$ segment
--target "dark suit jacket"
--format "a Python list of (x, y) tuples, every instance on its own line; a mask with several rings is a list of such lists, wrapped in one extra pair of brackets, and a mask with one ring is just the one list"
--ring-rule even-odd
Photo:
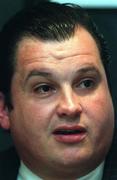
[[(14, 148), (11, 148), (11, 149), (5, 152), (0, 153), (0, 180), (16, 180), (17, 175), (18, 171), (18, 170), (20, 163), (18, 156)], [(117, 180), (117, 138), (114, 138), (114, 139), (111, 150), (110, 151), (106, 159), (106, 163), (105, 164), (103, 178), (102, 180)]]

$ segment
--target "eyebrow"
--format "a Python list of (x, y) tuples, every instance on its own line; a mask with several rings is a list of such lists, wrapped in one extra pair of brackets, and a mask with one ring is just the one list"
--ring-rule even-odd
[[(36, 69), (32, 69), (34, 70), (30, 71), (25, 80), (25, 84), (31, 77), (37, 76), (41, 76), (44, 77), (49, 78), (53, 77), (52, 73), (47, 71), (50, 71), (47, 69), (42, 69), (38, 70)], [(101, 76), (99, 70), (97, 69), (98, 68), (92, 65), (88, 65), (83, 67), (82, 68), (77, 70), (76, 72), (77, 76), (78, 74), (79, 76), (84, 74), (85, 75), (87, 73), (94, 73), (98, 75), (99, 76)]]
[(95, 73), (99, 75), (100, 75), (100, 73), (98, 69), (96, 68), (98, 67), (96, 67), (92, 65), (93, 66), (86, 66), (82, 68), (77, 71), (77, 74), (82, 74), (91, 73)]
[(48, 71), (44, 69), (40, 70), (34, 69), (31, 71), (30, 71), (25, 80), (25, 84), (31, 77), (38, 76), (46, 77), (50, 77), (53, 75), (49, 72), (46, 72)]

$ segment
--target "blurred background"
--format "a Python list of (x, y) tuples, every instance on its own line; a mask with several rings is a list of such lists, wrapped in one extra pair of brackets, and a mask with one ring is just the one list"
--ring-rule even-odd
[[(117, 1), (113, 0), (107, 2), (107, 0), (99, 0), (95, 2), (94, 0), (51, 0), (54, 1), (62, 3), (65, 2), (76, 3), (86, 8), (89, 13), (97, 24), (101, 32), (104, 34), (105, 38), (108, 42), (110, 50), (112, 63), (111, 64), (110, 69), (111, 73), (112, 91), (114, 103), (115, 107), (116, 107), (117, 107), (117, 62), (117, 53), (116, 55), (117, 49)], [(38, 0), (14, 0), (16, 1), (10, 0), (1, 0), (0, 3), (0, 30), (6, 21), (18, 11), (24, 7), (31, 6), (36, 3), (40, 1)], [(9, 148), (13, 144), (9, 133), (1, 129), (0, 130), (0, 150), (3, 150)], [(46, 1), (48, 0), (44, 0)], [(116, 112), (116, 108), (115, 109)]]

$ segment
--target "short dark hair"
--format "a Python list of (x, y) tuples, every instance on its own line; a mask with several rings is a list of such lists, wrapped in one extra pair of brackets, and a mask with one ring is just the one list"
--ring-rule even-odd
[(80, 25), (82, 26), (92, 35), (96, 42), (100, 52), (102, 62), (104, 66), (107, 75), (107, 66), (109, 61), (109, 57), (105, 41), (102, 35), (99, 33), (97, 28), (95, 24), (91, 19), (84, 9), (78, 6), (79, 5), (69, 4), (63, 4), (51, 2), (45, 2), (41, 2), (32, 7), (23, 9), (10, 19), (4, 26), (0, 34), (0, 91), (1, 91), (5, 94), (7, 98), (6, 99), (7, 105), (11, 106), (10, 105), (10, 96), (11, 82), (13, 75), (15, 71), (15, 65), (17, 61), (16, 58), (16, 52), (18, 43), (20, 42), (23, 37), (35, 37), (41, 40), (46, 41), (50, 40), (55, 41), (62, 41), (66, 39), (68, 39), (72, 36), (73, 36), (76, 29)]

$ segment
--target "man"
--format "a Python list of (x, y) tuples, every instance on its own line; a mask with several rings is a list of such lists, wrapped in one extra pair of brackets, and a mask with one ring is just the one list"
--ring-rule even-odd
[(1, 127), (10, 130), (20, 161), (20, 165), (15, 150), (11, 150), (10, 154), (6, 153), (2, 153), (1, 158), (0, 173), (1, 179), (16, 179), (20, 180), (27, 179), (62, 180), (89, 179), (91, 180), (112, 179), (116, 178), (114, 172), (110, 170), (111, 163), (106, 160), (111, 158), (107, 158), (112, 142), (114, 131), (114, 112), (112, 100), (108, 83), (108, 56), (103, 38), (97, 31), (97, 29), (88, 16), (79, 6), (58, 4), (58, 3), (45, 2), (29, 9), (26, 9), (20, 12), (5, 25), (1, 33), (1, 50), (0, 54), (1, 58), (0, 64), (1, 70), (0, 80), (1, 102), (0, 119)]

